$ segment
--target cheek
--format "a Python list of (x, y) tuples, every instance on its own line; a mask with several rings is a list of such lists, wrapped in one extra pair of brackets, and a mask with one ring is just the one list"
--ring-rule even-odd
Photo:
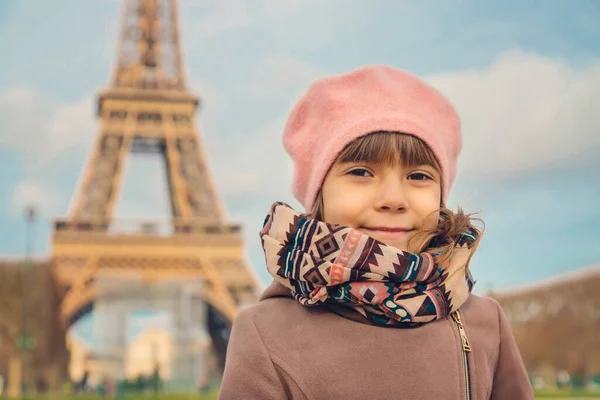
[(322, 194), (323, 196), (323, 220), (328, 223), (335, 224), (339, 224), (352, 227), (356, 227), (356, 224), (361, 214), (361, 210), (364, 208), (363, 203), (364, 197), (354, 195), (347, 190), (341, 190), (341, 188), (332, 186), (326, 187), (324, 185)]
[(357, 206), (357, 202), (346, 195), (340, 194), (328, 197), (324, 195), (323, 198), (324, 221), (333, 224), (341, 224), (343, 225), (352, 226), (352, 221), (356, 218), (359, 211)]
[(417, 217), (420, 221), (420, 225), (424, 228), (431, 229), (437, 226), (439, 219), (439, 214), (441, 194), (440, 194), (439, 190), (434, 190), (430, 191), (424, 192), (418, 194), (415, 199), (413, 209)]

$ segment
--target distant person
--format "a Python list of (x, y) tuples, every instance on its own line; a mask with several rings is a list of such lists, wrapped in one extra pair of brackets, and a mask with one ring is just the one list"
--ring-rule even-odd
[(36, 391), (41, 394), (45, 394), (46, 393), (48, 389), (48, 385), (44, 377), (43, 376), (39, 376), (36, 381)]
[(386, 66), (368, 66), (343, 75), (326, 78), (313, 83), (293, 109), (284, 130), (283, 144), (293, 161), (293, 194), (306, 210), (304, 214), (281, 202), (274, 203), (265, 219), (261, 236), (267, 267), (274, 280), (256, 304), (240, 312), (234, 320), (219, 399), (489, 399), (510, 400), (533, 399), (533, 391), (505, 314), (495, 300), (471, 294), (474, 283), (468, 265), (483, 235), (469, 214), (445, 208), (457, 171), (457, 162), (461, 147), (460, 120), (452, 105), (437, 91), (412, 74)]

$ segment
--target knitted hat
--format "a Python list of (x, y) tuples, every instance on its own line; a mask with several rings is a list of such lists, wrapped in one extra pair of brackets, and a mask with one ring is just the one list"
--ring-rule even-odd
[(421, 139), (431, 148), (441, 167), (442, 177), (442, 200), (446, 200), (456, 175), (457, 159), (461, 149), (461, 135), (460, 120), (454, 108), (444, 96), (422, 80), (404, 71), (387, 66), (371, 65), (348, 73), (319, 80), (312, 84), (294, 107), (285, 126), (283, 139), (284, 147), (293, 160), (293, 195), (307, 210), (311, 210), (324, 179), (337, 156), (348, 144), (357, 138), (376, 131), (396, 131), (413, 135)]

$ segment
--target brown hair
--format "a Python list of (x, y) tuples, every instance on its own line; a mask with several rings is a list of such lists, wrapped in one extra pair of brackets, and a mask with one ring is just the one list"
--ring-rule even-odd
[[(405, 166), (428, 165), (434, 168), (441, 173), (440, 165), (432, 151), (425, 142), (415, 136), (398, 132), (377, 131), (356, 139), (346, 146), (337, 157), (334, 163), (361, 162), (382, 162), (388, 165), (397, 166), (400, 162)], [(410, 245), (416, 244), (419, 253), (425, 251), (438, 254), (436, 261), (443, 265), (449, 260), (458, 241), (463, 233), (469, 232), (477, 238), (471, 247), (474, 251), (481, 241), (484, 228), (479, 228), (474, 225), (474, 220), (484, 225), (482, 219), (472, 218), (473, 214), (465, 214), (460, 206), (456, 212), (449, 210), (440, 200), (439, 222), (436, 228), (417, 231), (410, 239)], [(319, 190), (314, 206), (309, 215), (313, 218), (321, 220), (323, 213), (323, 198)]]

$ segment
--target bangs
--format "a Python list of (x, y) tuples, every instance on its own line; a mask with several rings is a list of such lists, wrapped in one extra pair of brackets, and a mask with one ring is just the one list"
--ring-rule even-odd
[(401, 165), (405, 167), (410, 167), (420, 165), (427, 165), (433, 167), (439, 172), (441, 172), (441, 168), (432, 150), (420, 139), (412, 135), (398, 132), (378, 131), (358, 138), (346, 146), (337, 157), (336, 162), (343, 163), (383, 163), (390, 166), (396, 166)]

